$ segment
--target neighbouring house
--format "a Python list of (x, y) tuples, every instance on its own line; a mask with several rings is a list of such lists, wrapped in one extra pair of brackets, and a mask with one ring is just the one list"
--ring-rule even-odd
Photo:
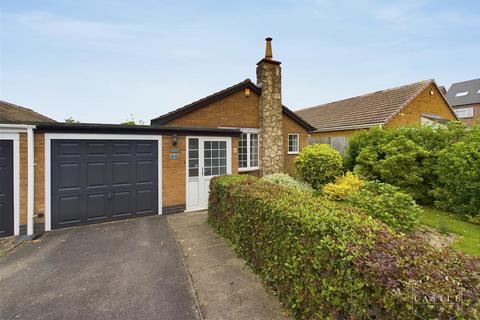
[(358, 130), (363, 130), (378, 126), (387, 128), (405, 126), (417, 126), (425, 124), (443, 123), (457, 120), (457, 117), (433, 79), (419, 82), (338, 101), (298, 110), (295, 113), (305, 120), (315, 128), (311, 133), (310, 143), (324, 143), (329, 144), (343, 154), (348, 143), (348, 137)]
[(474, 124), (480, 124), (480, 78), (477, 79), (460, 82), (452, 84), (446, 94), (446, 99), (452, 107), (460, 120), (470, 126)]
[(136, 126), (105, 124), (79, 124), (58, 123), (33, 111), (6, 103), (6, 109), (0, 109), (0, 236), (19, 235), (30, 237), (36, 233), (57, 229), (142, 216), (207, 209), (209, 183), (212, 177), (223, 174), (247, 173), (261, 175), (283, 171), (292, 172), (294, 158), (308, 142), (308, 133), (314, 128), (282, 104), (280, 62), (272, 60), (271, 39), (267, 37), (266, 56), (257, 63), (257, 83), (247, 80), (153, 120), (150, 126)]

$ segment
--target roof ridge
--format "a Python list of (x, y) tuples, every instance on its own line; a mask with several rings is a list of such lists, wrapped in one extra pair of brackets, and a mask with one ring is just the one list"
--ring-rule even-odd
[(242, 85), (249, 84), (259, 89), (260, 89), (257, 85), (252, 82), (251, 79), (247, 78), (247, 79), (223, 89), (215, 92), (207, 96), (192, 102), (176, 109), (167, 113), (157, 117), (151, 120), (152, 121), (164, 118), (175, 113), (188, 108), (194, 105), (199, 104), (205, 101), (207, 101), (213, 97), (220, 95)]
[(434, 81), (434, 79), (426, 79), (428, 80), (424, 80), (412, 83), (394, 87), (385, 89), (356, 96), (337, 100), (321, 104), (315, 106), (298, 109), (295, 112), (303, 111), (312, 109), (325, 106), (326, 105), (337, 103), (349, 100), (354, 99), (365, 97), (380, 93), (387, 92), (400, 89), (409, 86), (411, 86), (426, 83), (424, 84), (430, 83)]

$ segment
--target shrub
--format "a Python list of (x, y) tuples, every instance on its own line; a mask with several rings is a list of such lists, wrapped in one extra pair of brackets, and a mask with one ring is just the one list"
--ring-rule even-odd
[(312, 187), (308, 184), (302, 181), (299, 181), (290, 176), (290, 175), (282, 173), (277, 173), (273, 174), (267, 175), (262, 178), (263, 180), (268, 181), (274, 184), (281, 185), (298, 191), (303, 192), (313, 193), (313, 191)]
[(338, 176), (342, 174), (342, 157), (339, 152), (324, 144), (315, 144), (305, 147), (295, 159), (295, 166), (298, 173), (302, 179), (310, 184), (315, 189), (320, 189), (325, 184), (333, 181)]
[(333, 202), (272, 184), (263, 180), (250, 179), (241, 181), (227, 176), (213, 178), (210, 185), (209, 212), (209, 222), (217, 232), (221, 233), (233, 247), (261, 277), (267, 286), (276, 291), (280, 299), (297, 319), (394, 319), (413, 318), (410, 280), (419, 280), (426, 275), (432, 275), (437, 279), (437, 270), (446, 278), (459, 280), (453, 284), (437, 281), (420, 283), (415, 289), (420, 294), (440, 294), (452, 296), (463, 294), (463, 299), (453, 304), (442, 300), (435, 307), (421, 303), (415, 307), (415, 312), (424, 319), (442, 318), (446, 312), (455, 313), (465, 319), (478, 317), (480, 310), (480, 262), (452, 251), (437, 252), (419, 239), (397, 236), (377, 221), (354, 210), (341, 208)]
[(470, 216), (476, 216), (480, 215), (480, 132), (476, 140), (467, 137), (468, 141), (462, 141), (455, 143), (438, 153), (438, 163), (436, 167), (436, 173), (438, 177), (437, 188), (433, 191), (437, 199), (435, 203), (440, 208)]
[(334, 200), (346, 200), (350, 198), (354, 194), (358, 192), (363, 185), (363, 181), (358, 177), (349, 171), (344, 175), (336, 178), (334, 183), (330, 183), (326, 184), (323, 188), (323, 193), (327, 199)]
[(418, 217), (421, 213), (421, 208), (415, 202), (412, 197), (407, 194), (400, 192), (398, 188), (389, 184), (372, 181), (367, 181), (359, 191), (350, 197), (351, 205), (359, 209), (369, 215), (384, 222), (395, 230), (402, 231), (408, 231), (413, 229), (418, 223)]

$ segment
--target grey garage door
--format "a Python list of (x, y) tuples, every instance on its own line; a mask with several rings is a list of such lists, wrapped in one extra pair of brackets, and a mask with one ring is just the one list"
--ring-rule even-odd
[(0, 237), (4, 237), (13, 235), (14, 228), (13, 207), (13, 142), (9, 140), (0, 140)]
[(158, 213), (158, 141), (124, 140), (52, 140), (51, 149), (51, 192), (52, 228), (61, 228), (154, 214)]

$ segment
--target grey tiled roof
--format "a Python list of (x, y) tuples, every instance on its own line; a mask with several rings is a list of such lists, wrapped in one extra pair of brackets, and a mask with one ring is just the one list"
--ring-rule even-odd
[[(480, 103), (480, 77), (479, 79), (475, 79), (467, 81), (460, 82), (452, 84), (448, 90), (446, 95), (446, 99), (452, 107)], [(456, 96), (457, 94), (463, 92), (468, 92), (468, 94), (460, 96)]]

